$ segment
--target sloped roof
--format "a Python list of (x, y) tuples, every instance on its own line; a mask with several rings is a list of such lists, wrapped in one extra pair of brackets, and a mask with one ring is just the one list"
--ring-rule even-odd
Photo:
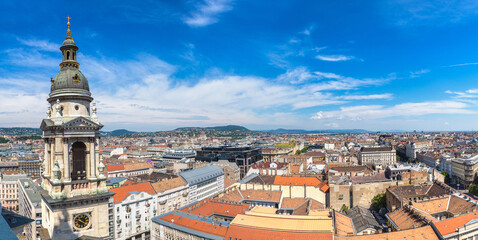
[(128, 171), (132, 171), (135, 170), (151, 168), (153, 166), (150, 163), (146, 162), (139, 162), (137, 163), (128, 163), (124, 164), (124, 170)]
[(357, 232), (361, 232), (369, 228), (373, 228), (377, 230), (381, 229), (381, 227), (379, 223), (378, 223), (370, 210), (364, 208), (359, 206), (356, 206), (346, 211), (347, 216), (351, 217), (355, 231)]
[(286, 185), (303, 186), (304, 184), (308, 186), (316, 186), (320, 184), (321, 182), (317, 177), (313, 176), (276, 176), (274, 181), (274, 185)]
[(400, 231), (397, 231), (379, 234), (375, 234), (356, 236), (350, 236), (346, 237), (342, 236), (338, 236), (334, 239), (341, 240), (399, 240), (397, 239), (406, 240), (418, 239), (425, 240), (438, 240), (440, 239), (433, 230), (431, 226), (427, 226), (418, 228)]
[(145, 192), (149, 194), (155, 194), (155, 192), (150, 182), (143, 182), (145, 183), (140, 183), (132, 185), (123, 186), (116, 188), (110, 189), (110, 191), (116, 193), (114, 197), (113, 198), (115, 203), (121, 202), (130, 195), (134, 192)]
[(227, 223), (214, 221), (210, 219), (200, 217), (181, 212), (173, 212), (166, 215), (159, 216), (152, 219), (152, 221), (175, 229), (189, 233), (193, 235), (202, 237), (208, 239), (223, 239), (226, 234), (228, 227)]
[(222, 175), (224, 175), (224, 174), (223, 170), (219, 167), (214, 165), (206, 165), (206, 166), (186, 171), (178, 173), (189, 185), (194, 185)]
[(233, 217), (237, 216), (238, 214), (246, 212), (250, 208), (250, 204), (234, 203), (226, 202), (218, 200), (212, 200), (206, 199), (192, 204), (191, 204), (181, 209), (182, 212), (186, 212), (190, 214), (202, 216), (206, 216), (208, 217), (214, 214), (216, 214)]
[(159, 193), (172, 189), (183, 186), (187, 185), (187, 184), (182, 178), (178, 177), (170, 179), (169, 179), (156, 182), (152, 183), (151, 184), (155, 192)]
[(397, 209), (394, 211), (386, 214), (387, 219), (399, 230), (414, 229), (412, 228), (422, 227), (428, 224), (424, 221), (425, 220), (420, 219), (418, 215), (406, 208), (402, 206), (402, 208)]
[(334, 211), (334, 217), (335, 225), (334, 223), (335, 229), (335, 234), (338, 236), (345, 236), (354, 235), (356, 234), (354, 228), (352, 220), (349, 216), (346, 215), (336, 211)]
[(442, 236), (445, 236), (454, 233), (459, 227), (463, 227), (463, 226), (471, 221), (471, 220), (478, 219), (478, 213), (476, 212), (472, 212), (474, 213), (471, 213), (452, 218), (437, 222), (433, 223)]
[(106, 168), (108, 172), (117, 171), (125, 170), (124, 169), (124, 168), (123, 164), (117, 164), (115, 165), (107, 165)]

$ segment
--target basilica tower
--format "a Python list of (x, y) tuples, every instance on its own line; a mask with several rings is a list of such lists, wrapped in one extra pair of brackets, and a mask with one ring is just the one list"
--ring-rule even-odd
[(106, 185), (106, 179), (103, 173), (105, 167), (100, 159), (99, 152), (100, 137), (99, 130), (103, 127), (96, 116), (96, 107), (91, 96), (87, 78), (80, 72), (77, 57), (78, 48), (71, 36), (69, 17), (67, 35), (61, 47), (62, 59), (59, 72), (55, 77), (51, 77), (51, 89), (48, 100), (49, 104), (46, 118), (41, 123), (45, 145), (42, 179), (42, 186), (45, 192), (42, 196), (42, 224), (52, 239), (75, 239), (81, 236), (105, 238), (109, 237), (112, 230), (108, 224), (111, 220), (112, 210), (111, 198), (114, 194), (108, 191)]

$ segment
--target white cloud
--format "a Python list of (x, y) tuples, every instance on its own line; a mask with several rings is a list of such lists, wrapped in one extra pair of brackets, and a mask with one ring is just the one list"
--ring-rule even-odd
[(478, 13), (478, 2), (474, 0), (423, 0), (419, 1), (405, 0), (395, 0), (393, 1), (380, 1), (379, 3), (383, 8), (380, 12), (386, 15), (386, 17), (392, 20), (393, 24), (400, 26), (421, 25), (438, 26), (450, 23), (456, 23), (474, 16)]
[(190, 26), (197, 27), (201, 27), (209, 25), (218, 22), (218, 15), (225, 12), (232, 10), (232, 1), (228, 0), (205, 0), (205, 2), (196, 6), (197, 10), (190, 12), (190, 16), (183, 18), (184, 22)]
[(335, 128), (339, 127), (339, 124), (337, 123), (328, 123), (326, 124), (325, 125), (325, 126)]
[(465, 103), (457, 101), (431, 101), (429, 102), (407, 103), (403, 103), (392, 106), (374, 105), (366, 105), (347, 107), (341, 107), (340, 110), (334, 111), (326, 111), (328, 112), (321, 111), (312, 116), (311, 119), (334, 119), (341, 118), (350, 120), (377, 119), (392, 117), (402, 117), (419, 116), (431, 114), (476, 114), (477, 112), (468, 109), (469, 105)]
[(427, 69), (423, 69), (421, 70), (410, 72), (410, 78), (414, 78), (418, 77), (422, 75), (430, 72), (431, 71)]
[(478, 98), (478, 89), (469, 89), (463, 92), (457, 91), (451, 91), (449, 90), (445, 91), (445, 93), (453, 95), (457, 98), (463, 99)]
[(37, 50), (47, 51), (54, 52), (58, 52), (60, 47), (60, 45), (55, 43), (52, 43), (46, 40), (30, 39), (24, 39), (17, 37), (17, 40), (22, 44), (27, 46), (32, 47)]
[(320, 60), (327, 61), (337, 62), (340, 61), (346, 61), (350, 60), (354, 58), (353, 56), (337, 55), (317, 55), (316, 58)]
[(478, 65), (478, 62), (472, 62), (468, 63), (456, 64), (453, 65), (445, 66), (446, 67), (454, 67), (463, 66), (474, 65)]
[(388, 93), (383, 93), (385, 94), (380, 94), (362, 95), (346, 95), (342, 97), (342, 99), (349, 100), (367, 100), (384, 99), (392, 99), (392, 94)]
[(286, 73), (282, 74), (276, 78), (280, 81), (289, 82), (294, 84), (301, 83), (305, 82), (315, 77), (307, 68), (302, 66), (303, 67), (298, 67), (294, 69), (288, 69)]

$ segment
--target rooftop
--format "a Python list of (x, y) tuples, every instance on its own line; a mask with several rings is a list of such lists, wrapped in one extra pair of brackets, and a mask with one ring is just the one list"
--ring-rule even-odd
[(214, 165), (206, 165), (206, 166), (186, 171), (178, 173), (189, 185), (194, 185), (222, 175), (224, 175), (224, 174), (223, 170), (219, 167)]
[(149, 194), (154, 194), (155, 192), (150, 182), (143, 182), (145, 183), (140, 183), (131, 185), (123, 186), (116, 188), (110, 189), (110, 191), (115, 193), (115, 195), (113, 198), (115, 203), (117, 203), (121, 202), (126, 199), (129, 195), (136, 193), (143, 192), (145, 192)]

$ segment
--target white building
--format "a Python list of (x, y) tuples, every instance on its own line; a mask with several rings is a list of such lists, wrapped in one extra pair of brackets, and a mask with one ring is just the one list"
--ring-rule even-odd
[(125, 239), (150, 239), (150, 225), (151, 219), (157, 214), (157, 199), (156, 194), (150, 182), (146, 182), (142, 183), (115, 188), (109, 190), (115, 193), (114, 200), (114, 216), (110, 224), (110, 228), (112, 221), (114, 226), (114, 239), (122, 240)]
[(110, 156), (119, 155), (123, 155), (124, 153), (124, 148), (116, 148), (110, 152)]
[(35, 221), (25, 225), (23, 229), (23, 234), (21, 239), (32, 240), (39, 240), (40, 238), (39, 232), (42, 226), (42, 218), (41, 197), (41, 193), (42, 189), (35, 184), (30, 178), (20, 178), (18, 181), (19, 190), (18, 192), (19, 210), (19, 214), (28, 218), (29, 218)]
[(358, 161), (360, 165), (375, 164), (381, 164), (382, 166), (386, 166), (393, 165), (396, 161), (396, 150), (391, 147), (362, 147), (359, 152), (358, 155)]
[(406, 147), (406, 157), (411, 158), (412, 160), (416, 159), (416, 153), (425, 150), (428, 146), (429, 148), (429, 143), (425, 141), (421, 141), (423, 142), (412, 142), (407, 144)]
[(18, 211), (18, 180), (21, 178), (27, 178), (27, 175), (23, 174), (10, 174), (0, 173), (0, 202), (3, 208), (6, 208), (7, 210), (14, 211)]
[(179, 208), (188, 204), (189, 204), (189, 199), (188, 195), (189, 191), (189, 187), (187, 183), (180, 177), (175, 177), (177, 178), (168, 179), (157, 182), (151, 184), (153, 188), (157, 194), (157, 203), (158, 215), (161, 215)]
[(220, 167), (212, 165), (207, 165), (207, 166), (186, 171), (178, 173), (189, 185), (189, 204), (215, 195), (224, 191), (224, 172)]
[(448, 155), (441, 155), (439, 161), (439, 165), (440, 171), (447, 171), (450, 177), (452, 177), (452, 157)]

